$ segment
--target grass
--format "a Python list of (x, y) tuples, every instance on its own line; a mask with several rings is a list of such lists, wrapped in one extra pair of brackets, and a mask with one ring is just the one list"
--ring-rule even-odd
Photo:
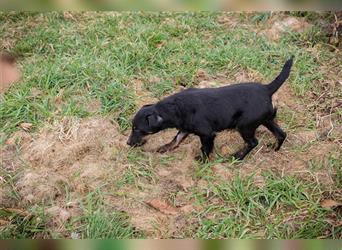
[(9, 224), (4, 227), (0, 228), (0, 239), (14, 239), (45, 238), (50, 236), (50, 235), (46, 227), (46, 224), (48, 220), (43, 207), (36, 207), (31, 210), (29, 214), (20, 210), (12, 210), (0, 209), (0, 218), (5, 221)]
[[(121, 134), (128, 134), (132, 116), (140, 106), (139, 95), (135, 85), (138, 79), (145, 94), (159, 99), (184, 87), (195, 87), (202, 80), (197, 78), (197, 71), (202, 70), (211, 78), (222, 78), (231, 83), (241, 71), (254, 80), (269, 82), (278, 74), (283, 64), (291, 55), (295, 55), (295, 64), (288, 83), (292, 100), (284, 100), (278, 111), (278, 121), (290, 136), (305, 131), (317, 131), (317, 117), (332, 115), (337, 130), (342, 111), (338, 110), (333, 114), (322, 113), (310, 105), (314, 103), (327, 110), (339, 96), (339, 85), (332, 85), (340, 78), (338, 52), (332, 52), (327, 43), (326, 31), (317, 24), (334, 16), (328, 13), (299, 12), (281, 13), (260, 12), (256, 13), (187, 12), (180, 13), (162, 12), (123, 12), (119, 13), (61, 12), (33, 13), (21, 12), (0, 12), (1, 49), (5, 48), (19, 55), (19, 66), (23, 74), (21, 81), (0, 97), (0, 147), (5, 146), (6, 139), (21, 130), (19, 125), (23, 122), (33, 123), (31, 134), (45, 126), (66, 117), (82, 118), (104, 116), (119, 124)], [(340, 208), (325, 209), (319, 204), (322, 199), (340, 200), (342, 153), (338, 151), (311, 157), (306, 166), (307, 176), (294, 173), (285, 176), (279, 173), (287, 165), (267, 167), (268, 171), (261, 170), (267, 165), (267, 150), (264, 146), (264, 137), (260, 136), (259, 153), (243, 162), (238, 162), (221, 155), (218, 147), (214, 159), (204, 164), (186, 162), (188, 151), (181, 147), (178, 151), (162, 155), (146, 152), (138, 148), (130, 149), (120, 149), (117, 158), (127, 166), (121, 173), (102, 181), (103, 188), (79, 193), (71, 183), (59, 197), (36, 204), (22, 204), (20, 192), (16, 186), (22, 170), (33, 166), (22, 163), (22, 167), (13, 172), (1, 163), (0, 176), (0, 190), (5, 192), (12, 208), (17, 206), (19, 210), (0, 209), (0, 220), (7, 222), (6, 226), (0, 226), (0, 238), (89, 238), (94, 239), (117, 238), (171, 237), (178, 238), (284, 238), (288, 239), (311, 238), (341, 238), (342, 231), (330, 221), (341, 221)], [(172, 206), (193, 205), (198, 208), (186, 215), (182, 226), (183, 215), (177, 218), (177, 230), (165, 230), (174, 222), (171, 216), (158, 218), (153, 232), (146, 232), (134, 227), (130, 219), (131, 214), (121, 212), (109, 205), (109, 197), (114, 196), (125, 204), (144, 204), (142, 197), (156, 193), (163, 188), (163, 196)], [(287, 16), (303, 17), (314, 26), (310, 29), (301, 33), (286, 30), (278, 42), (273, 42), (258, 32), (269, 27), (273, 21)], [(82, 212), (56, 228), (52, 224), (54, 218), (46, 213), (47, 208), (54, 205), (63, 207), (68, 200), (78, 200)], [(309, 154), (310, 148), (322, 142), (316, 141), (290, 146), (285, 142), (285, 149), (273, 157), (286, 157), (289, 151), (298, 155)], [(325, 171), (332, 179), (333, 185), (329, 186), (312, 178)], [(185, 176), (196, 183), (188, 188), (182, 187), (180, 178)], [(221, 17), (237, 22), (236, 26), (219, 21)], [(328, 140), (333, 144), (338, 145), (338, 136)], [(217, 167), (221, 167), (222, 172), (229, 174), (229, 178), (217, 172)], [(82, 168), (71, 175), (75, 178), (82, 174)], [(161, 176), (159, 171), (170, 172), (170, 176)], [(329, 101), (318, 96), (328, 93)], [(191, 174), (178, 168), (183, 164)], [(107, 167), (115, 167), (114, 159)], [(154, 216), (160, 216), (159, 212), (153, 210)], [(17, 147), (17, 155), (24, 149)], [(256, 181), (257, 177), (262, 179), (262, 184)], [(295, 109), (291, 101), (300, 107)]]
[(134, 186), (140, 189), (143, 188), (140, 186), (144, 183), (155, 183), (155, 179), (156, 177), (153, 168), (154, 168), (153, 163), (150, 158), (145, 155), (138, 149), (134, 149), (129, 151), (127, 155), (127, 159), (130, 164), (127, 170), (121, 179), (117, 182), (117, 186), (120, 187), (131, 184), (134, 184)]
[(124, 239), (138, 237), (142, 234), (138, 232), (129, 224), (127, 215), (119, 212), (107, 211), (103, 209), (103, 197), (99, 189), (97, 192), (91, 193), (87, 196), (84, 205), (84, 213), (79, 220), (81, 224), (80, 230), (79, 234), (81, 239)]
[[(265, 238), (298, 239), (303, 239), (318, 238), (323, 236), (322, 234), (330, 231), (329, 237), (336, 238), (340, 237), (341, 229), (334, 229), (324, 221), (329, 212), (319, 206), (318, 200), (322, 193), (319, 186), (318, 188), (314, 182), (303, 181), (295, 177), (278, 177), (269, 172), (264, 172), (264, 179), (265, 183), (262, 187), (254, 185), (253, 175), (245, 177), (238, 176), (234, 177), (232, 183), (220, 183), (220, 185), (215, 184), (210, 187), (211, 197), (210, 195), (211, 204), (206, 210), (199, 215), (199, 225), (196, 232), (196, 237), (209, 239), (218, 238), (258, 238), (262, 234)], [(208, 217), (215, 217), (209, 220)]]
[[(105, 209), (103, 201), (103, 193), (97, 190), (86, 196), (81, 204), (83, 211), (82, 215), (64, 224), (65, 229), (64, 236), (66, 235), (69, 237), (77, 239), (117, 239), (138, 238), (142, 236), (142, 233), (134, 229), (129, 223), (127, 215), (121, 212), (115, 211), (109, 208)], [(39, 239), (44, 238), (59, 238), (64, 237), (60, 233), (51, 231), (48, 229), (51, 222), (51, 216), (47, 214), (44, 206), (43, 205), (33, 207), (29, 212), (17, 209), (0, 209), (0, 219), (9, 223), (4, 227), (0, 227), (0, 239), (22, 239), (35, 238)]]

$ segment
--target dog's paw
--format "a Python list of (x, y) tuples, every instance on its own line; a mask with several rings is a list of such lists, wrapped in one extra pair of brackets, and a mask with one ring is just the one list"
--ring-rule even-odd
[(281, 145), (278, 144), (280, 143), (271, 143), (267, 145), (266, 146), (270, 149), (276, 151), (278, 151), (280, 149)]
[(238, 152), (234, 153), (232, 156), (231, 154), (231, 158), (233, 158), (233, 160), (241, 161), (243, 158), (240, 152)]
[(274, 143), (270, 142), (269, 141), (266, 145), (266, 148), (269, 149), (274, 149), (276, 145)]
[(195, 160), (200, 163), (205, 163), (209, 161), (209, 158), (205, 156), (201, 155), (199, 155), (195, 157)]
[(279, 150), (281, 146), (282, 145), (276, 144), (275, 144), (273, 148), (275, 152), (276, 151), (280, 151)]

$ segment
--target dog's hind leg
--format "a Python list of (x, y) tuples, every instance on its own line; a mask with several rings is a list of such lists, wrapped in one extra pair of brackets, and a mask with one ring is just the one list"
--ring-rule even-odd
[(160, 147), (157, 151), (157, 152), (162, 153), (166, 153), (164, 152), (170, 151), (178, 147), (183, 140), (190, 134), (185, 132), (179, 131), (178, 132), (176, 136), (175, 136), (171, 142), (164, 145)]
[(278, 143), (276, 147), (275, 146), (275, 151), (278, 151), (282, 145), (285, 139), (287, 134), (280, 128), (274, 120), (273, 120), (263, 123), (263, 124), (268, 130), (272, 132), (272, 133), (277, 139)]
[(200, 136), (200, 140), (202, 145), (201, 150), (202, 151), (202, 155), (197, 156), (195, 159), (198, 161), (204, 162), (205, 160), (209, 158), (210, 153), (212, 152), (214, 143), (215, 135), (215, 134), (211, 135)]
[(258, 141), (255, 137), (255, 128), (243, 128), (238, 130), (245, 143), (247, 143), (247, 146), (244, 148), (238, 151), (234, 154), (233, 155), (234, 158), (240, 160), (244, 159), (245, 156), (254, 148), (258, 145)]

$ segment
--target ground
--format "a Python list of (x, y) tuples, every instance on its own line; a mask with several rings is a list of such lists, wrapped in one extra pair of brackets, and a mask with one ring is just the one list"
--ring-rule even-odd
[[(342, 210), (342, 102), (341, 49), (329, 43), (329, 30), (334, 19), (333, 13), (292, 12), (284, 13), (242, 13), (204, 12), (190, 13), (102, 12), (0, 13), (0, 48), (18, 55), (18, 66), (22, 74), (22, 79), (1, 94), (0, 119), (0, 238), (342, 238)], [(147, 144), (140, 148), (129, 148), (126, 144), (132, 116), (142, 105), (155, 102), (167, 95), (188, 87), (213, 87), (248, 81), (270, 82), (279, 72), (283, 64), (291, 55), (295, 55), (295, 62), (289, 79), (273, 97), (274, 105), (278, 107), (278, 123), (289, 134), (283, 146), (277, 153), (271, 149), (276, 140), (265, 128), (259, 127), (257, 134), (259, 145), (242, 163), (227, 157), (244, 144), (235, 131), (221, 132), (215, 142), (215, 152), (208, 163), (200, 164), (193, 159), (200, 151), (200, 143), (197, 137), (190, 135), (178, 149), (164, 154), (155, 153), (157, 148), (172, 139), (177, 131), (169, 130), (150, 136)]]

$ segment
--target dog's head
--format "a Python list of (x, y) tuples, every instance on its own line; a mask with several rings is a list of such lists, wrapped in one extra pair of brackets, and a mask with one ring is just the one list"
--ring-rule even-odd
[(139, 146), (143, 145), (146, 141), (142, 138), (149, 134), (153, 134), (158, 132), (162, 129), (163, 119), (158, 113), (155, 108), (155, 105), (146, 105), (141, 108), (133, 118), (132, 129), (131, 133), (127, 142), (128, 145), (133, 146)]

